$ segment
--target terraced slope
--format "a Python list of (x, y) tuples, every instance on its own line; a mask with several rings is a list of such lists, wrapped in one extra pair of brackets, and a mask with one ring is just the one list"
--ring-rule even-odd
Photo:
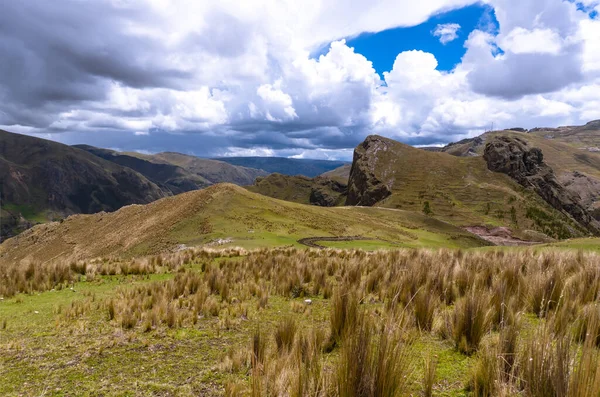
[(393, 243), (397, 246), (417, 247), (421, 246), (472, 247), (486, 245), (479, 238), (454, 226), (417, 213), (379, 208), (328, 208), (298, 204), (274, 199), (251, 192), (231, 184), (218, 184), (202, 190), (185, 193), (146, 205), (132, 205), (112, 213), (102, 213), (91, 215), (74, 215), (61, 222), (39, 225), (0, 245), (0, 264), (8, 262), (43, 262), (119, 255), (124, 256), (144, 255), (175, 249), (181, 244), (192, 245), (204, 244), (220, 240), (247, 247), (297, 245), (297, 240), (307, 237), (338, 236), (364, 236)]
[[(600, 147), (600, 131), (580, 129), (574, 127), (573, 131), (567, 129), (562, 132), (558, 129), (536, 131), (528, 133), (509, 131), (496, 131), (487, 133), (473, 139), (459, 143), (446, 146), (442, 151), (457, 156), (482, 156), (486, 143), (495, 137), (502, 136), (517, 137), (528, 143), (529, 146), (540, 148), (543, 153), (545, 162), (552, 167), (560, 182), (572, 192), (580, 196), (583, 205), (600, 220), (600, 152), (589, 151), (587, 145), (596, 145)], [(583, 147), (578, 143), (586, 142)]]
[(530, 231), (540, 232), (552, 237), (561, 238), (580, 236), (589, 233), (566, 215), (553, 209), (535, 193), (520, 186), (508, 176), (488, 170), (485, 160), (481, 157), (460, 157), (417, 149), (380, 136), (371, 136), (356, 148), (349, 182), (348, 205), (371, 205), (415, 211), (422, 211), (434, 217), (462, 226), (485, 225), (491, 227), (503, 226), (512, 229), (517, 236), (528, 239), (537, 237)]

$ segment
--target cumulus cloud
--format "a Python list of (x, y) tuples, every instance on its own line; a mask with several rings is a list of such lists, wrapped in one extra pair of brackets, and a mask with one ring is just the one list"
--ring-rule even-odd
[(439, 37), (439, 39), (442, 44), (446, 44), (458, 38), (458, 30), (462, 27), (458, 24), (454, 23), (448, 23), (446, 24), (438, 24), (432, 33), (435, 37)]
[[(400, 26), (412, 26), (424, 22), (437, 13), (471, 4), (477, 0), (434, 0), (423, 2), (381, 0), (376, 2), (329, 0), (310, 0), (300, 3), (290, 0), (217, 1), (165, 0), (93, 1), (59, 0), (52, 2), (8, 2), (0, 15), (0, 128), (25, 133), (35, 133), (68, 143), (86, 142), (100, 146), (153, 151), (172, 150), (206, 156), (251, 154), (350, 159), (353, 148), (368, 134), (379, 133), (416, 145), (439, 144), (480, 133), (493, 122), (498, 126), (533, 126), (581, 123), (600, 116), (600, 56), (600, 20), (589, 17), (597, 2), (585, 0), (584, 9), (571, 2), (558, 0), (488, 0), (500, 24), (497, 32), (477, 30), (468, 33), (463, 60), (451, 72), (439, 72), (435, 55), (417, 50), (398, 53), (392, 69), (379, 76), (369, 59), (354, 51), (343, 38)], [(439, 25), (432, 33), (444, 44), (457, 38), (458, 24)], [(309, 56), (321, 47), (319, 58)]]

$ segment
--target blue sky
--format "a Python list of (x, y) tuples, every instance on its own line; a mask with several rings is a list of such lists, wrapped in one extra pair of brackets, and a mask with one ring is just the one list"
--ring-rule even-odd
[[(347, 40), (347, 44), (372, 62), (375, 69), (381, 76), (383, 72), (391, 70), (397, 55), (403, 51), (418, 50), (434, 54), (438, 62), (438, 70), (445, 71), (450, 71), (458, 64), (465, 53), (464, 43), (468, 37), (469, 33), (476, 29), (494, 32), (498, 29), (498, 23), (495, 17), (493, 8), (483, 4), (479, 4), (448, 12), (434, 16), (424, 23), (413, 27), (391, 29), (376, 33), (366, 33)], [(435, 37), (432, 33), (439, 24), (460, 24), (457, 39), (445, 44), (441, 43), (439, 37)]]
[[(169, 150), (209, 157), (253, 155), (351, 159), (353, 149), (369, 134), (379, 134), (413, 145), (442, 144), (481, 134), (493, 123), (497, 128), (578, 125), (600, 117), (600, 0), (484, 0), (356, 0), (252, 0), (235, 2), (174, 0), (94, 1), (56, 0), (50, 1), (5, 1), (0, 16), (0, 44), (5, 62), (0, 62), (0, 129), (45, 137), (67, 143), (87, 143), (104, 147), (153, 152)], [(461, 25), (454, 40), (443, 42), (434, 33), (438, 26), (445, 26), (443, 38), (454, 38), (452, 26)]]

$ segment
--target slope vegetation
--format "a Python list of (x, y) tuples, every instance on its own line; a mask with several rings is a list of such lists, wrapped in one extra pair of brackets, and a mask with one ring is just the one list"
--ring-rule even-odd
[(424, 246), (471, 247), (485, 245), (483, 241), (471, 234), (451, 225), (417, 213), (375, 208), (325, 208), (282, 201), (256, 194), (232, 184), (220, 184), (198, 191), (194, 191), (163, 199), (147, 205), (132, 205), (115, 212), (72, 216), (63, 221), (36, 226), (0, 245), (0, 263), (43, 262), (121, 255), (128, 256), (156, 253), (177, 248), (181, 244), (192, 245), (205, 244), (221, 240), (246, 247), (296, 245), (298, 239), (319, 236), (362, 236), (390, 242), (397, 246), (419, 247)]
[(92, 213), (100, 211), (113, 211), (125, 205), (136, 203), (148, 203), (168, 195), (151, 181), (131, 169), (103, 159), (82, 150), (51, 141), (4, 131), (0, 131), (0, 184), (2, 188), (2, 221), (1, 228), (2, 236), (15, 234), (35, 223), (42, 222), (74, 213)]
[[(483, 155), (486, 144), (496, 138), (502, 136), (521, 139), (526, 142), (529, 146), (541, 149), (546, 163), (553, 169), (559, 181), (569, 190), (580, 197), (582, 204), (600, 220), (600, 152), (586, 149), (600, 146), (600, 131), (590, 130), (584, 127), (562, 127), (558, 129), (540, 129), (527, 133), (512, 131), (496, 131), (486, 133), (478, 137), (449, 145), (442, 149), (445, 152), (457, 156), (467, 157)], [(593, 125), (594, 121), (587, 126)]]
[(293, 176), (275, 173), (263, 178), (257, 178), (255, 184), (247, 187), (248, 190), (271, 197), (303, 204), (310, 204), (329, 207), (344, 204), (346, 196), (347, 185), (331, 179), (320, 176), (313, 178), (309, 178), (301, 175)]
[(240, 165), (233, 165), (223, 161), (209, 159), (205, 159), (173, 152), (164, 152), (152, 156), (154, 159), (178, 166), (192, 173), (200, 176), (213, 183), (232, 183), (243, 186), (252, 184), (257, 177), (265, 176), (269, 174), (262, 169), (252, 168)]
[(326, 173), (321, 174), (322, 177), (336, 181), (343, 184), (347, 185), (350, 173), (351, 168), (351, 164), (346, 164), (342, 166), (330, 171), (324, 172)]
[(266, 171), (233, 165), (220, 161), (200, 158), (193, 156), (170, 152), (154, 154), (148, 154), (121, 152), (84, 145), (77, 145), (77, 147), (110, 161), (134, 169), (159, 185), (175, 194), (188, 191), (200, 189), (209, 185), (226, 182), (241, 185), (251, 185), (257, 177), (267, 175)]
[(383, 137), (371, 136), (356, 148), (350, 177), (347, 205), (370, 205), (424, 212), (435, 217), (461, 226), (484, 225), (491, 227), (503, 226), (514, 230), (517, 236), (527, 239), (532, 236), (531, 230), (541, 232), (551, 237), (562, 238), (587, 234), (586, 230), (566, 215), (554, 209), (540, 198), (536, 193), (519, 185), (508, 176), (488, 170), (485, 160), (481, 156), (471, 157), (459, 157), (417, 149)]
[(210, 181), (197, 174), (190, 172), (179, 166), (165, 162), (158, 162), (154, 160), (153, 156), (147, 155), (136, 156), (107, 149), (98, 148), (86, 145), (76, 145), (75, 147), (79, 148), (104, 159), (135, 170), (154, 182), (162, 188), (174, 194), (178, 194), (183, 192), (200, 189), (211, 184)]

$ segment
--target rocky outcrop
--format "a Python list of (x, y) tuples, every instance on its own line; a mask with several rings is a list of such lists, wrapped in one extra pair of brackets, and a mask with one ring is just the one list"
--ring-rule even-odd
[(600, 225), (584, 207), (581, 203), (580, 197), (567, 189), (558, 181), (551, 167), (543, 161), (543, 154), (540, 149), (529, 147), (525, 141), (512, 137), (501, 136), (495, 138), (486, 144), (484, 155), (488, 167), (491, 171), (500, 172), (508, 175), (524, 187), (532, 189), (554, 208), (567, 213), (580, 224), (595, 234), (600, 234)]
[(339, 205), (341, 196), (345, 194), (347, 189), (346, 185), (333, 180), (321, 177), (317, 177), (313, 179), (315, 186), (312, 188), (309, 200), (311, 204), (326, 207), (331, 207)]
[(353, 161), (348, 184), (348, 196), (346, 201), (346, 205), (354, 205), (371, 206), (391, 195), (392, 191), (391, 182), (383, 180), (376, 172), (376, 167), (379, 160), (379, 152), (385, 152), (388, 148), (388, 144), (387, 139), (379, 136), (368, 136), (363, 143), (355, 149)]

